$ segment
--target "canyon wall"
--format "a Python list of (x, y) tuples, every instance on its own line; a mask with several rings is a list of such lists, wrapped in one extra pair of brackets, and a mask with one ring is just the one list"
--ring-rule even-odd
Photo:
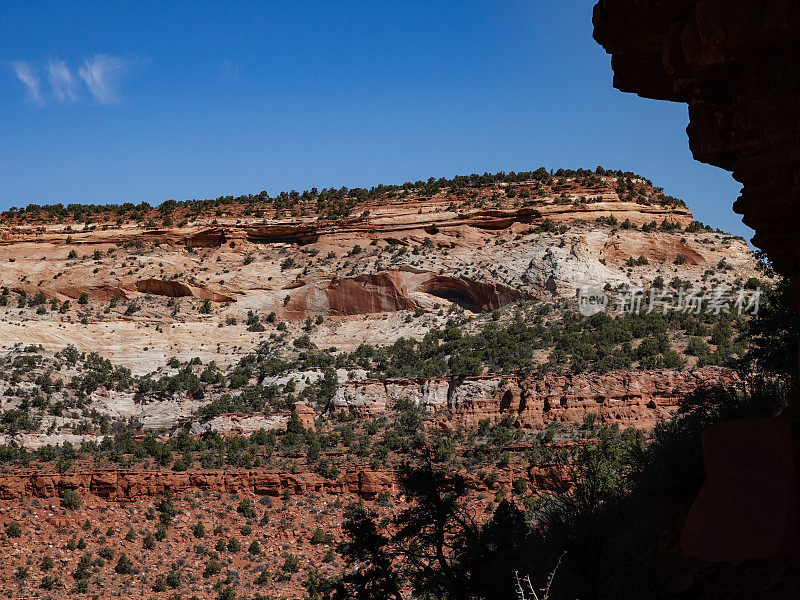
[[(288, 472), (276, 470), (203, 470), (179, 472), (138, 470), (90, 470), (64, 474), (30, 471), (0, 474), (0, 501), (32, 497), (50, 499), (61, 497), (69, 489), (111, 501), (135, 500), (154, 496), (167, 492), (177, 493), (206, 490), (221, 493), (278, 496), (288, 493), (292, 495), (305, 495), (313, 492), (335, 495), (354, 495), (372, 501), (381, 493), (395, 495), (398, 489), (398, 472), (391, 470), (376, 470), (365, 467), (355, 467), (344, 471), (337, 479), (329, 479), (311, 471)], [(525, 477), (538, 492), (558, 492), (570, 488), (571, 482), (570, 475), (563, 465), (530, 466), (524, 470), (496, 469), (497, 477), (490, 485), (474, 475), (466, 474), (467, 488), (477, 491), (505, 488), (509, 489), (514, 478)]]
[(455, 380), (449, 378), (427, 379), (359, 380), (342, 382), (332, 401), (332, 411), (344, 411), (363, 417), (381, 413), (400, 400), (407, 401), (428, 411), (444, 413), (451, 424), (474, 429), (483, 418), (495, 421), (507, 417), (524, 428), (541, 429), (553, 422), (580, 426), (588, 415), (594, 415), (598, 423), (613, 424), (645, 430), (651, 430), (658, 421), (668, 418), (679, 406), (680, 398), (701, 387), (718, 384), (732, 384), (738, 381), (736, 374), (727, 368), (705, 367), (688, 371), (633, 370), (560, 375), (550, 374), (540, 378), (522, 378), (496, 375)]
[[(429, 328), (444, 326), (455, 309), (473, 314), (494, 310), (523, 299), (573, 298), (580, 285), (648, 288), (655, 279), (701, 287), (712, 277), (729, 286), (758, 275), (752, 254), (743, 240), (693, 223), (692, 212), (641, 177), (593, 175), (589, 178), (554, 176), (546, 186), (533, 179), (511, 185), (501, 182), (425, 195), (416, 191), (358, 203), (346, 218), (331, 220), (310, 205), (279, 214), (267, 204), (252, 206), (226, 205), (171, 217), (171, 227), (152, 226), (165, 220), (159, 209), (136, 220), (97, 215), (90, 224), (50, 216), (46, 213), (0, 215), (0, 290), (7, 287), (12, 296), (0, 299), (0, 351), (11, 349), (15, 343), (40, 345), (54, 354), (70, 343), (83, 351), (94, 351), (139, 375), (153, 371), (173, 356), (185, 361), (195, 357), (227, 366), (266, 341), (282, 320), (290, 336), (307, 335), (316, 347), (351, 351), (363, 343), (381, 345), (405, 337), (421, 338)], [(250, 325), (272, 313), (274, 318), (264, 330)], [(304, 327), (310, 316), (316, 326)]]

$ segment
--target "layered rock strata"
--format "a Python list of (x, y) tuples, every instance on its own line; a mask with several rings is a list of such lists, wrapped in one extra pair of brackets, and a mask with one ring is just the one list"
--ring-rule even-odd
[(621, 426), (649, 430), (659, 421), (668, 418), (678, 407), (682, 397), (700, 387), (718, 384), (728, 385), (738, 381), (736, 374), (727, 368), (706, 367), (689, 371), (618, 371), (564, 375), (548, 374), (541, 378), (523, 378), (497, 375), (454, 380), (450, 378), (426, 379), (357, 380), (342, 383), (332, 400), (332, 411), (345, 411), (357, 416), (366, 417), (383, 412), (402, 399), (431, 412), (446, 412), (452, 423), (474, 429), (483, 418), (495, 421), (507, 417), (524, 428), (541, 429), (553, 422), (580, 426), (590, 414), (600, 423), (617, 423)]
[[(395, 494), (398, 490), (397, 473), (389, 470), (375, 470), (367, 468), (351, 468), (342, 473), (338, 479), (327, 479), (312, 471), (293, 473), (275, 470), (211, 470), (178, 472), (111, 470), (95, 470), (65, 474), (35, 471), (0, 474), (0, 501), (31, 497), (49, 499), (61, 497), (68, 488), (83, 494), (90, 494), (109, 501), (135, 500), (169, 492), (175, 493), (206, 490), (221, 493), (238, 493), (258, 495), (279, 496), (284, 494), (305, 495), (312, 492), (336, 495), (349, 494), (373, 501), (381, 493)], [(571, 486), (569, 474), (562, 465), (541, 465), (516, 473), (499, 471), (497, 480), (488, 488), (486, 483), (474, 476), (467, 476), (467, 486), (474, 490), (498, 489), (503, 486), (509, 488), (513, 479), (521, 476), (527, 478), (537, 491), (561, 492)]]

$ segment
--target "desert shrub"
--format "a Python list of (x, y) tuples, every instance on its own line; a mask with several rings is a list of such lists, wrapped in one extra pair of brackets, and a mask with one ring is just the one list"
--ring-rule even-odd
[(203, 571), (203, 578), (209, 578), (220, 573), (222, 569), (222, 565), (217, 560), (212, 560), (207, 562)]
[(626, 261), (626, 266), (631, 267), (641, 266), (645, 266), (649, 264), (649, 260), (644, 256), (640, 256), (637, 258), (629, 257)]
[(143, 547), (149, 550), (155, 548), (155, 538), (152, 532), (147, 532), (143, 538)]
[(774, 285), (763, 288), (759, 311), (749, 323), (748, 349), (739, 365), (741, 369), (747, 372), (764, 372), (787, 378), (793, 382), (797, 382), (797, 349), (800, 338), (800, 322), (794, 310), (792, 284), (790, 280), (781, 277)]
[(319, 527), (315, 529), (315, 530), (310, 540), (311, 544), (316, 545), (327, 543), (331, 542), (331, 536), (325, 534), (325, 532)]
[(283, 572), (288, 573), (295, 573), (299, 571), (299, 558), (293, 554), (290, 553), (285, 557), (284, 562), (281, 568)]
[(194, 526), (193, 530), (193, 534), (195, 538), (201, 538), (205, 537), (205, 530), (204, 526), (202, 522), (199, 522)]
[(259, 573), (255, 580), (256, 584), (261, 586), (269, 584), (270, 580), (270, 574), (268, 569), (264, 567)]
[(236, 595), (234, 586), (221, 586), (217, 596), (217, 600), (236, 600)]
[(256, 518), (256, 513), (252, 505), (252, 501), (248, 498), (242, 499), (237, 507), (237, 512), (246, 518), (251, 519)]
[(51, 591), (61, 586), (59, 579), (50, 575), (45, 575), (42, 579), (40, 583), (39, 587), (47, 591)]
[(173, 589), (177, 589), (181, 585), (182, 574), (179, 568), (176, 564), (173, 564), (170, 570), (166, 576), (165, 581), (168, 586)]
[(685, 352), (687, 355), (700, 357), (709, 354), (710, 349), (707, 343), (703, 341), (703, 339), (697, 336), (693, 336), (689, 338)]
[(72, 510), (76, 510), (80, 508), (82, 502), (80, 496), (76, 490), (70, 489), (65, 490), (61, 500), (61, 505), (65, 508)]
[(133, 562), (129, 559), (125, 553), (121, 553), (117, 562), (114, 568), (115, 572), (119, 574), (131, 574), (133, 571)]
[(159, 519), (162, 524), (166, 526), (169, 526), (172, 520), (178, 513), (177, 509), (172, 499), (172, 495), (166, 492), (160, 501), (157, 507), (159, 514)]
[(13, 538), (20, 538), (22, 529), (20, 525), (16, 520), (11, 520), (6, 526), (5, 530), (8, 537)]
[(87, 579), (90, 575), (90, 569), (92, 561), (90, 553), (84, 553), (79, 560), (78, 564), (75, 571), (73, 572), (73, 576), (76, 580)]

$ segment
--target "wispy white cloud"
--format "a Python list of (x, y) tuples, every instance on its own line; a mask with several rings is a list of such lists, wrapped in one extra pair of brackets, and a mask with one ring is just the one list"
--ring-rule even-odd
[(126, 67), (126, 62), (119, 58), (98, 53), (92, 60), (87, 59), (79, 70), (79, 74), (85, 83), (92, 96), (101, 104), (111, 104), (119, 102), (119, 92), (118, 87), (119, 79)]
[(13, 61), (11, 65), (17, 77), (23, 84), (26, 88), (29, 100), (37, 104), (44, 104), (41, 92), (41, 88), (39, 79), (31, 65), (24, 61)]
[(77, 100), (78, 96), (76, 90), (76, 80), (66, 63), (62, 60), (56, 59), (48, 62), (47, 67), (49, 82), (53, 95), (58, 102), (73, 102)]
[[(43, 106), (51, 102), (64, 103), (76, 102), (87, 96), (82, 90), (84, 84), (90, 97), (100, 105), (114, 104), (121, 102), (120, 85), (121, 79), (128, 69), (138, 62), (103, 54), (98, 54), (84, 60), (83, 64), (76, 70), (70, 67), (65, 60), (54, 58), (46, 62), (43, 67), (38, 67), (27, 61), (0, 61), (0, 65), (5, 64), (10, 66), (17, 78), (24, 86), (27, 92), (27, 99), (32, 103)], [(42, 70), (46, 75), (46, 82), (42, 83)]]

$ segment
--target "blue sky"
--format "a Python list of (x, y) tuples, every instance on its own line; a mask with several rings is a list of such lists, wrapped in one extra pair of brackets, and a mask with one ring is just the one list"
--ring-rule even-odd
[(749, 238), (750, 232), (730, 209), (740, 189), (727, 172), (692, 161), (684, 129), (688, 120), (685, 105), (644, 100), (612, 89), (609, 57), (591, 39), (591, 0), (503, 2), (322, 2), (3, 2), (0, 29), (0, 209), (35, 202), (148, 202), (317, 187), (361, 186), (487, 171), (600, 166), (639, 172), (687, 202), (699, 220)]

